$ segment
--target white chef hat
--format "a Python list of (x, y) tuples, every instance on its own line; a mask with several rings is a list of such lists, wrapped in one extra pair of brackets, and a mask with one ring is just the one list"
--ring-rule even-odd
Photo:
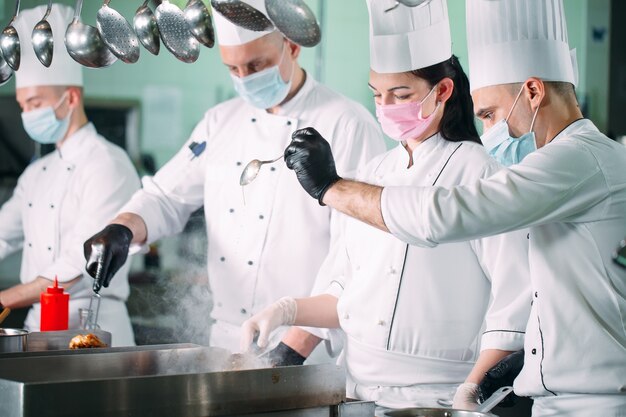
[(401, 4), (391, 11), (385, 11), (397, 5), (396, 0), (367, 0), (370, 19), (370, 68), (379, 73), (396, 73), (409, 71), (434, 65), (449, 59), (452, 55), (452, 46), (446, 0), (434, 0), (416, 7), (408, 7)]
[(15, 72), (16, 88), (36, 86), (83, 86), (82, 67), (69, 56), (64, 43), (65, 33), (73, 18), (74, 10), (69, 6), (53, 3), (50, 14), (47, 20), (52, 27), (54, 45), (52, 63), (48, 69), (39, 61), (34, 52), (31, 37), (34, 26), (42, 19), (48, 6), (43, 5), (20, 12), (14, 25), (19, 34), (21, 53), (21, 62), (19, 70)]
[[(214, 8), (213, 12), (213, 16), (218, 43), (224, 46), (236, 46), (245, 44), (273, 32), (273, 30), (267, 31), (254, 31), (246, 29), (236, 25), (228, 20), (217, 11)], [(244, 3), (246, 3), (261, 12), (267, 17), (267, 13), (264, 0), (240, 0)]]
[(567, 82), (577, 85), (578, 73), (575, 50), (570, 51), (564, 9), (562, 0), (467, 0), (467, 32), (471, 91), (488, 86), (522, 82), (531, 77), (537, 77), (547, 81)]

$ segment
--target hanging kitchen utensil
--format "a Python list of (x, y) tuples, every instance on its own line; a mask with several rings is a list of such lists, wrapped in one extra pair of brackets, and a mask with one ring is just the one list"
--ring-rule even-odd
[(158, 56), (160, 49), (160, 35), (155, 16), (152, 11), (148, 6), (149, 0), (145, 0), (143, 4), (138, 8), (134, 17), (133, 24), (136, 33), (140, 43), (151, 53)]
[(268, 160), (262, 161), (255, 159), (249, 162), (245, 167), (240, 177), (240, 185), (245, 186), (251, 183), (257, 176), (263, 164), (270, 164), (275, 162), (282, 158), (283, 158), (284, 154), (272, 160)]
[(139, 40), (131, 25), (128, 22), (119, 12), (109, 6), (110, 0), (104, 0), (102, 7), (98, 10), (96, 19), (98, 30), (105, 44), (116, 57), (126, 63), (136, 63), (140, 55)]
[(175, 57), (184, 62), (188, 63), (192, 63), (196, 61), (199, 55), (199, 43), (191, 33), (189, 29), (183, 12), (179, 8), (172, 4), (168, 0), (164, 0), (156, 9), (155, 14), (158, 28), (163, 42), (166, 47)]
[(211, 4), (214, 10), (218, 12), (225, 18), (232, 23), (243, 28), (253, 31), (267, 31), (275, 29), (273, 23), (260, 11), (248, 4), (240, 0), (211, 0)]
[(279, 31), (287, 38), (293, 42), (305, 47), (312, 47), (318, 44), (321, 39), (321, 30), (314, 14), (303, 0), (265, 0), (266, 9), (269, 17)]
[(31, 38), (35, 54), (40, 62), (46, 67), (50, 67), (53, 57), (53, 51), (54, 47), (53, 34), (51, 27), (47, 19), (51, 11), (52, 4), (52, 0), (49, 0), (47, 9), (43, 17), (35, 26), (32, 33)]
[(432, 0), (397, 0), (394, 6), (391, 7), (385, 10), (385, 12), (388, 12), (395, 9), (401, 4), (402, 4), (408, 7), (416, 7), (423, 4), (429, 3)]
[(0, 52), (0, 86), (4, 85), (6, 83), (10, 80), (13, 75), (13, 71), (8, 64), (4, 59), (1, 50)]
[(11, 309), (7, 307), (5, 307), (0, 314), (0, 324), (3, 322), (10, 313), (11, 311)]
[(112, 54), (103, 41), (98, 31), (95, 27), (81, 23), (80, 17), (83, 3), (83, 0), (77, 0), (74, 18), (71, 24), (69, 25), (65, 34), (65, 42), (66, 48), (69, 54), (75, 61), (84, 66), (92, 68), (99, 68), (109, 66), (117, 60), (116, 56)]
[(207, 8), (201, 0), (189, 0), (184, 11), (184, 15), (191, 33), (200, 43), (210, 48), (214, 46), (215, 36), (210, 14)]
[(0, 49), (5, 60), (11, 69), (17, 71), (20, 65), (21, 53), (20, 42), (18, 33), (13, 24), (19, 13), (20, 7), (20, 0), (17, 0), (14, 15), (7, 26), (0, 35)]

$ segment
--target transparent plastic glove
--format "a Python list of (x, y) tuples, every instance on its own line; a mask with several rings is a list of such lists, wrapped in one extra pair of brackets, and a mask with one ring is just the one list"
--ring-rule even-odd
[(281, 326), (286, 325), (291, 325), (294, 323), (297, 311), (297, 305), (295, 299), (291, 297), (284, 297), (270, 305), (243, 323), (241, 330), (240, 348), (242, 352), (247, 352), (250, 348), (256, 335), (258, 334), (257, 344), (259, 348), (263, 349), (267, 346), (269, 338), (272, 332)]
[(467, 383), (467, 382), (460, 385), (457, 389), (453, 399), (453, 408), (457, 409), (473, 411), (477, 409), (479, 405), (478, 402), (478, 385), (474, 383)]

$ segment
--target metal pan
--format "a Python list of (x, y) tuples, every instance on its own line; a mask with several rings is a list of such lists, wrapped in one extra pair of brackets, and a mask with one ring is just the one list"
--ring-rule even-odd
[(13, 352), (23, 352), (27, 350), (28, 331), (23, 329), (0, 328), (0, 353)]

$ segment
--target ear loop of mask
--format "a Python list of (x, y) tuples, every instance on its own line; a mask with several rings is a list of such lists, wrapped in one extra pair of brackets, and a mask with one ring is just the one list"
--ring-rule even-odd
[[(506, 118), (505, 117), (505, 121), (508, 125), (508, 121), (516, 105), (520, 98), (524, 88), (524, 85), (522, 85), (510, 110)], [(532, 118), (530, 127), (529, 132), (533, 131), (535, 121), (538, 114), (538, 111), (541, 105), (541, 101), (534, 113), (533, 118)]]
[[(280, 72), (280, 66), (284, 60), (285, 44), (289, 41), (285, 38), (283, 38), (283, 47), (281, 51), (281, 58), (278, 64), (277, 65), (279, 69), (279, 74)], [(283, 80), (284, 83), (288, 83), (292, 81), (292, 78), (294, 74), (294, 72), (295, 60), (292, 64), (291, 69), (291, 73), (288, 80), (286, 81)], [(280, 77), (282, 81), (282, 74)]]
[[(420, 110), (418, 116), (421, 119), (425, 119), (425, 118), (422, 113), (423, 108), (423, 104), (437, 87), (437, 83), (421, 101), (420, 104)], [(441, 103), (442, 102), (437, 102), (435, 109), (431, 113), (428, 117), (427, 115), (426, 118), (432, 116), (438, 109)]]

